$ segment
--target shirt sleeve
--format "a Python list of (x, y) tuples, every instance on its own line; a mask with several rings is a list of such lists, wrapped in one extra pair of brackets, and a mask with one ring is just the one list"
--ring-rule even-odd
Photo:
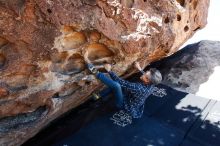
[(115, 73), (111, 71), (112, 72), (109, 72), (110, 77), (115, 81), (117, 81), (121, 86), (126, 88), (130, 91), (135, 92), (142, 92), (139, 90), (142, 90), (141, 85), (137, 83), (133, 83), (122, 79), (115, 74)]

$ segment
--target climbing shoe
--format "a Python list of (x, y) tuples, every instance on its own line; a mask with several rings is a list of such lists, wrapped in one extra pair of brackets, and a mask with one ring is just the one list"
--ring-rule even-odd
[(99, 100), (101, 98), (100, 95), (96, 94), (97, 93), (92, 93), (92, 99), (95, 100)]
[(88, 65), (87, 63), (87, 67), (91, 73), (95, 74), (99, 71), (94, 67), (94, 65), (89, 63)]

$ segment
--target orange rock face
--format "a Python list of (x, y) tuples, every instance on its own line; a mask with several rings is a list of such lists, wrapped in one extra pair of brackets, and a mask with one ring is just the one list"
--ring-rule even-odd
[(0, 88), (0, 98), (2, 98), (7, 97), (8, 93), (7, 89), (4, 88)]
[(204, 27), (206, 24), (209, 0), (163, 0), (159, 1), (151, 0), (52, 0), (8, 0), (6, 1), (0, 1), (0, 145), (20, 145), (28, 139), (32, 137), (41, 129), (53, 120), (62, 114), (86, 101), (92, 92), (99, 89), (102, 85), (94, 76), (89, 73), (85, 66), (84, 55), (88, 53), (88, 57), (99, 69), (103, 64), (109, 63), (113, 64), (113, 71), (117, 72), (119, 75), (128, 76), (136, 71), (132, 65), (134, 61), (140, 61), (143, 67), (154, 61), (176, 52), (178, 48), (198, 30)]

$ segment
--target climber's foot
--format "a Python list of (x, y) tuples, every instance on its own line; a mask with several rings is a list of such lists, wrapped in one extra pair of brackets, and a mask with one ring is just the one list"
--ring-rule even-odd
[(93, 64), (89, 63), (88, 62), (87, 67), (91, 73), (96, 74), (98, 71)]

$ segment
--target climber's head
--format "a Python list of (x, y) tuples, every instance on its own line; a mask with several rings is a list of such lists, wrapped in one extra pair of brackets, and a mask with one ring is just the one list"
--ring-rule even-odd
[(160, 72), (161, 71), (156, 70), (158, 69), (152, 68), (150, 69), (144, 73), (143, 74), (140, 78), (145, 84), (149, 84), (150, 83), (155, 84), (155, 85), (160, 83), (162, 80), (162, 76)]

